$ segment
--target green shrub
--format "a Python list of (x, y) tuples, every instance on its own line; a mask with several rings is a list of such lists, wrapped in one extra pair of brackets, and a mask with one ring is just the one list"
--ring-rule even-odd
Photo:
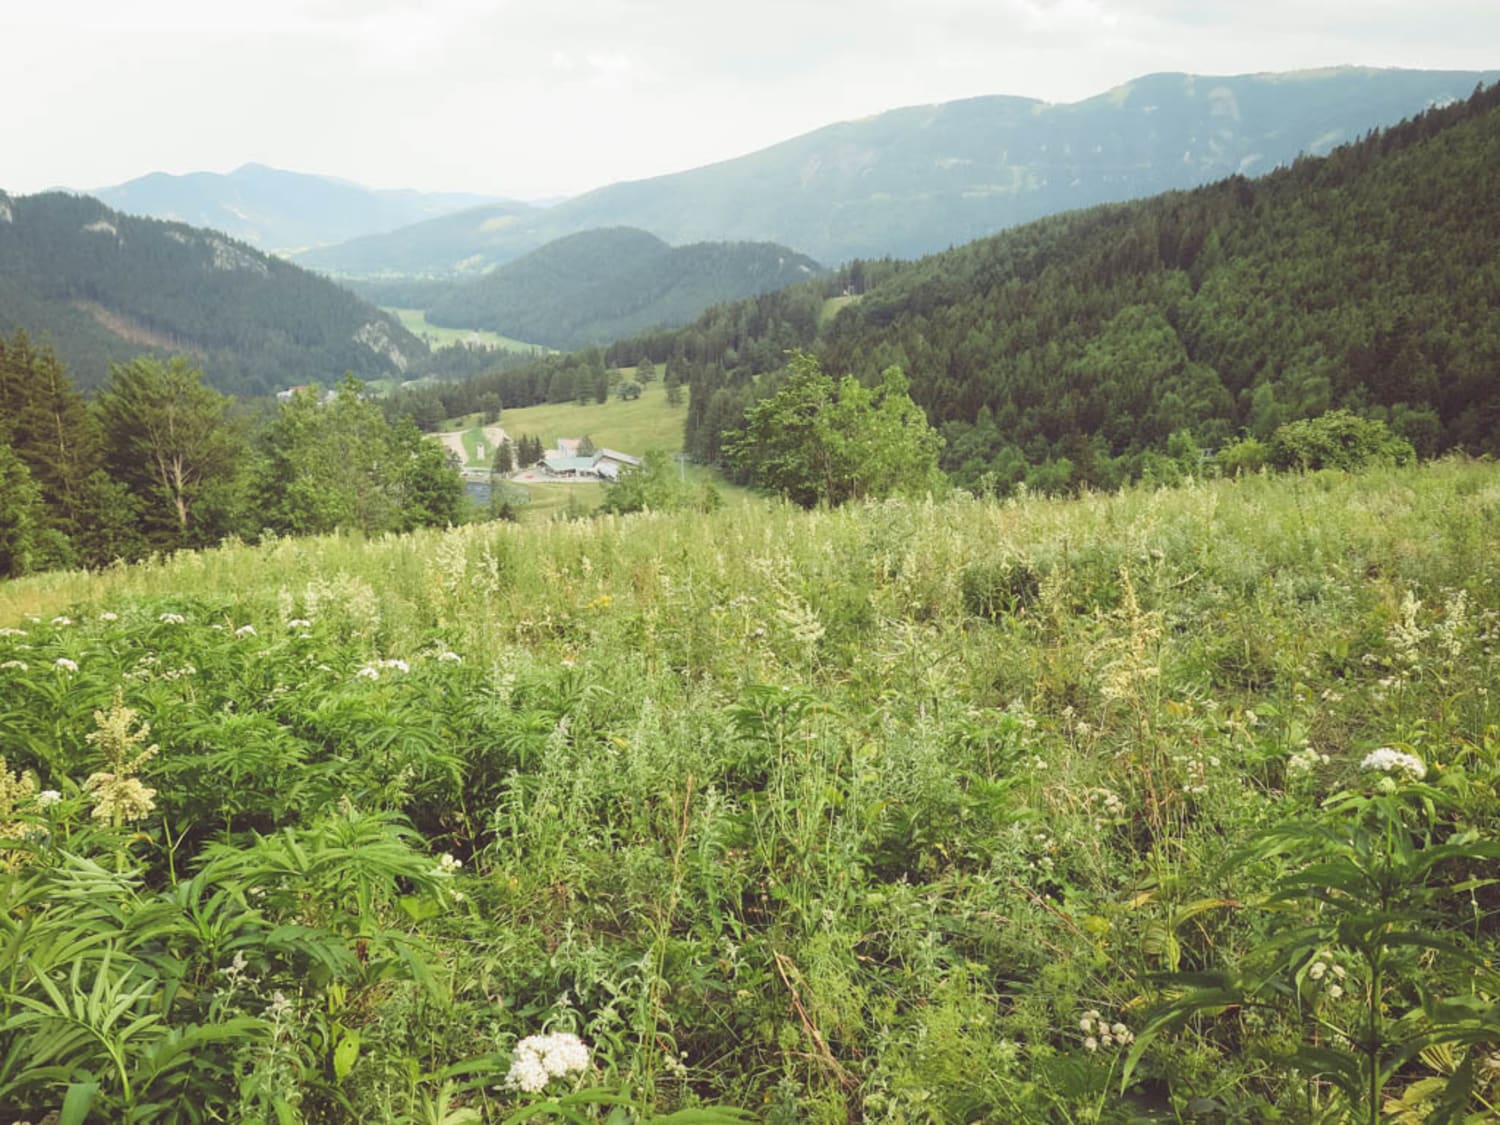
[(1317, 417), (1288, 423), (1277, 428), (1270, 440), (1270, 460), (1275, 467), (1308, 471), (1322, 469), (1354, 470), (1373, 464), (1411, 464), (1415, 459), (1415, 451), (1409, 441), (1393, 434), (1384, 422), (1360, 417), (1340, 408)]

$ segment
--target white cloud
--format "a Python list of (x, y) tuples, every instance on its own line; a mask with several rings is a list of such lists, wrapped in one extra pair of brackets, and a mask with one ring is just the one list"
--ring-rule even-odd
[(619, 179), (645, 177), (743, 153), (824, 124), (902, 105), (999, 92), (1070, 102), (1153, 70), (1231, 73), (1352, 63), (1476, 69), (1500, 66), (1500, 4), (1481, 0), (1089, 0), (771, 0), (733, 5), (695, 0), (500, 0), (271, 0), (231, 5), (192, 0), (59, 0), (46, 4), (6, 3), (0, 13), (0, 41), (28, 44), (0, 69), (0, 102), (7, 116), (0, 188), (28, 191), (50, 185), (101, 186), (151, 171), (226, 170), (248, 160), (390, 186), (463, 189), (529, 196), (574, 192)]

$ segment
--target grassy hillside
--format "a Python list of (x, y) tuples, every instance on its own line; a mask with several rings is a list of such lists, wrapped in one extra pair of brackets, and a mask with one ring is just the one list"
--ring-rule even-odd
[[(1450, 1080), (1454, 1105), (1483, 1119), (1500, 1094), (1484, 1060), (1500, 1040), (1493, 864), (1500, 847), (1495, 555), (1500, 548), (1500, 469), (1450, 461), (1364, 476), (1264, 477), (1054, 501), (890, 503), (811, 514), (763, 504), (728, 512), (233, 546), (90, 575), (59, 573), (0, 586), (0, 660), (0, 734), (7, 774), (0, 882), (12, 918), (1, 1099), (24, 1119), (67, 1104), (106, 1120), (187, 1121), (205, 1104), (240, 1120), (501, 1120), (579, 1087), (648, 1116), (708, 1101), (745, 1107), (763, 1121), (1376, 1120), (1384, 1100), (1420, 1115)], [(546, 1030), (578, 1033), (587, 1052), (566, 1078), (507, 1084), (523, 1038)], [(1390, 1065), (1361, 1083), (1364, 1044)], [(173, 1033), (194, 1045), (162, 1071)]]
[[(608, 402), (582, 405), (573, 403), (547, 404), (503, 411), (500, 422), (512, 438), (527, 435), (539, 437), (547, 448), (554, 448), (558, 438), (589, 436), (596, 447), (606, 447), (638, 455), (649, 449), (660, 449), (670, 453), (682, 450), (682, 429), (686, 408), (667, 404), (664, 384), (658, 379), (645, 384), (639, 399), (624, 401), (612, 396)], [(474, 422), (476, 415), (455, 420), (455, 426)]]
[(433, 348), (439, 348), (451, 345), (476, 343), (486, 348), (519, 353), (530, 353), (539, 349), (539, 345), (529, 343), (480, 328), (454, 328), (431, 323), (423, 309), (389, 307), (382, 310), (396, 317), (404, 329)]

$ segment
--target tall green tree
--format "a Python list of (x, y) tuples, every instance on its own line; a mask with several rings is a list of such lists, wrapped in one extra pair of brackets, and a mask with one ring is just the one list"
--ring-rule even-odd
[(6, 430), (15, 455), (26, 465), (41, 495), (43, 525), (71, 539), (79, 529), (79, 510), (87, 478), (102, 465), (102, 440), (99, 428), (52, 349), (34, 344), (23, 331), (10, 339), (0, 338), (0, 426)]
[(458, 522), (462, 507), (463, 485), (441, 445), (423, 436), (409, 417), (393, 430), (378, 405), (363, 398), (361, 382), (347, 375), (330, 400), (324, 403), (315, 389), (300, 392), (284, 405), (261, 436), (258, 462), (252, 476), (261, 526), (282, 534), (314, 534), (357, 529), (368, 534)]
[(42, 516), (41, 491), (34, 481), (28, 468), (8, 444), (0, 444), (0, 578), (14, 577), (32, 570)]
[(95, 402), (105, 435), (107, 469), (113, 478), (123, 483), (142, 505), (143, 528), (153, 546), (169, 548), (208, 545), (232, 529), (236, 513), (235, 484), (245, 443), (228, 416), (230, 399), (204, 385), (202, 372), (179, 355), (166, 362), (147, 356), (111, 368), (110, 380)]
[(936, 462), (942, 443), (908, 393), (909, 384), (899, 367), (886, 368), (878, 385), (868, 388), (848, 374), (838, 381), (823, 372), (815, 356), (797, 351), (792, 357), (785, 382), (775, 393), (748, 408), (744, 432), (725, 443), (727, 456), (757, 484), (807, 507), (901, 494), (919, 494), (940, 488), (944, 480)]

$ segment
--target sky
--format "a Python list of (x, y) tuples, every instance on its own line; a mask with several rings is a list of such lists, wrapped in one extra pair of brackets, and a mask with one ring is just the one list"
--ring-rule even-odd
[(0, 0), (0, 188), (19, 195), (61, 185), (86, 191), (152, 172), (228, 171), (246, 162), (346, 178), (373, 187), (463, 191), (523, 199), (553, 198), (735, 157), (822, 126), (902, 106), (999, 93), (1070, 103), (1158, 70), (1226, 74), (1344, 65), (1477, 70), (1500, 67), (1500, 3), (1495, 0), (857, 0), (320, 0)]

